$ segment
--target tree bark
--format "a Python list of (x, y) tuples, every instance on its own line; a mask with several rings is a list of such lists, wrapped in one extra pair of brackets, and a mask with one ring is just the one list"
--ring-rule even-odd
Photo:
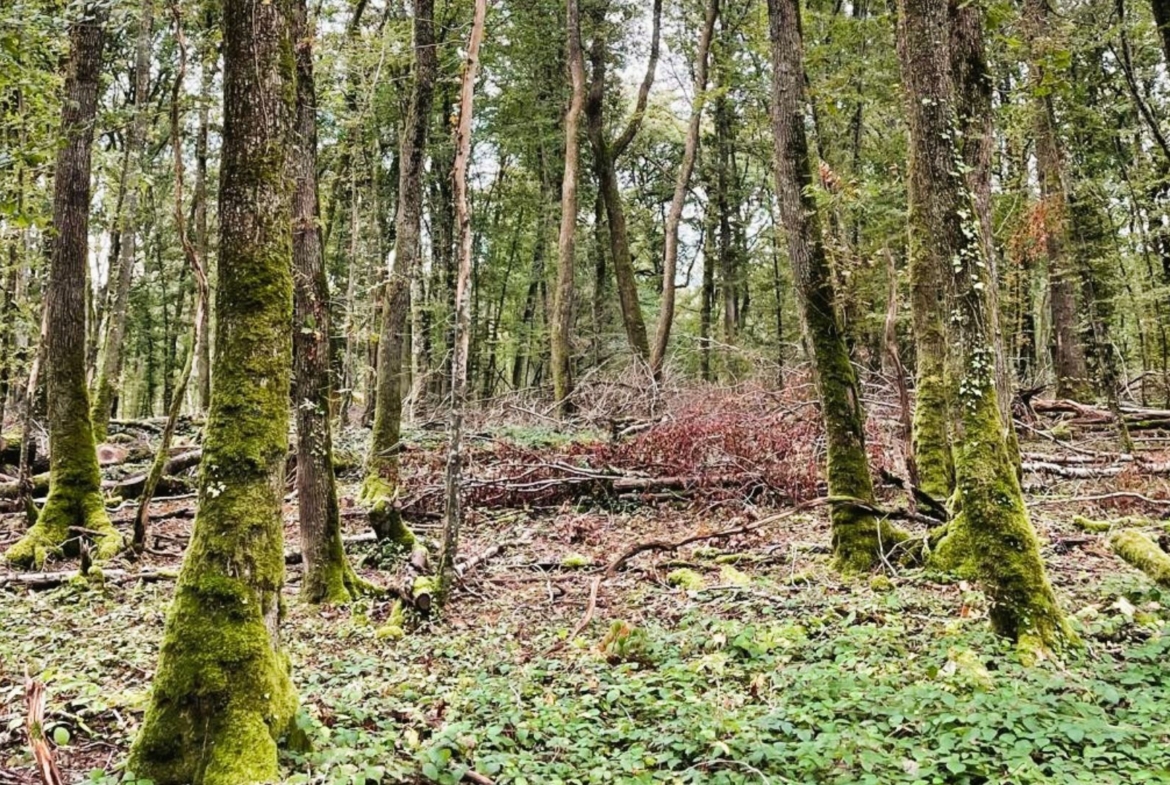
[(224, 126), (219, 207), (219, 292), (216, 302), (218, 331), (211, 405), (207, 423), (199, 509), (166, 624), (149, 705), (130, 754), (128, 769), (161, 785), (234, 785), (278, 780), (276, 740), (286, 734), (298, 703), (279, 638), (285, 564), (282, 539), (282, 503), (288, 436), (293, 285), (291, 271), (291, 194), (288, 159), (295, 105), (295, 83), (291, 0), (240, 0), (224, 4)]
[(294, 396), (296, 404), (297, 462), (296, 479), (302, 551), (305, 565), (300, 594), (309, 603), (343, 603), (355, 598), (362, 585), (345, 556), (333, 463), (333, 446), (330, 410), (332, 396), (329, 294), (325, 269), (317, 181), (317, 108), (313, 67), (313, 41), (316, 34), (310, 25), (305, 0), (293, 0), (293, 38), (296, 48), (296, 118), (290, 164), (294, 183), (293, 218), (294, 324), (293, 334)]
[(1160, 36), (1161, 45), (1166, 62), (1170, 65), (1170, 0), (1151, 0), (1151, 5), (1153, 14)]
[(122, 540), (105, 511), (89, 406), (85, 369), (86, 357), (85, 290), (90, 202), (91, 155), (108, 11), (105, 3), (86, 3), (70, 26), (70, 49), (62, 105), (62, 139), (55, 166), (53, 205), (53, 229), (48, 287), (45, 302), (46, 373), (50, 452), (50, 483), (48, 499), (34, 526), (5, 555), (13, 565), (41, 567), (47, 557), (74, 543), (69, 529), (77, 526), (96, 533), (96, 562), (113, 557), (122, 547)]
[(1032, 650), (1058, 644), (1071, 634), (1058, 607), (1044, 567), (1002, 427), (996, 391), (994, 345), (988, 293), (989, 264), (971, 183), (955, 163), (963, 158), (955, 134), (961, 112), (953, 81), (949, 0), (898, 0), (898, 43), (910, 128), (910, 232), (912, 272), (945, 272), (937, 281), (943, 292), (944, 313), (950, 314), (943, 344), (944, 396), (933, 416), (952, 424), (957, 517), (950, 523), (931, 558), (936, 565), (985, 582), (992, 605), (990, 615), (994, 630)]
[[(628, 341), (637, 358), (647, 362), (650, 357), (649, 342), (639, 299), (625, 216), (617, 173), (617, 162), (635, 137), (641, 125), (659, 59), (660, 29), (663, 1), (654, 0), (649, 60), (632, 115), (621, 135), (611, 142), (605, 137), (604, 104), (608, 54), (604, 31), (598, 31), (590, 48), (591, 82), (584, 106), (587, 131), (593, 153), (594, 170), (605, 205), (612, 257), (623, 321)], [(607, 2), (595, 8), (594, 17), (599, 24), (604, 24)]]
[(471, 325), (471, 285), (473, 240), (467, 183), (467, 170), (470, 157), (474, 93), (479, 63), (479, 51), (484, 34), (487, 0), (476, 0), (473, 19), (462, 76), (453, 178), (459, 258), (455, 284), (455, 322), (451, 382), (452, 401), (448, 436), (449, 440), (445, 479), (446, 507), (437, 574), (439, 578), (439, 598), (444, 598), (454, 581), (459, 537), (462, 523), (461, 484), (462, 455), (461, 451), (463, 422), (467, 396), (468, 359)]
[[(772, 125), (775, 159), (775, 184), (796, 287), (807, 323), (828, 446), (828, 480), (830, 496), (852, 498), (873, 507), (874, 497), (865, 444), (864, 417), (857, 382), (837, 314), (832, 271), (824, 247), (822, 226), (812, 190), (813, 176), (805, 123), (807, 108), (799, 0), (767, 0), (773, 71), (772, 92)], [(835, 505), (832, 514), (832, 535), (835, 564), (843, 571), (867, 571), (879, 565), (888, 550), (906, 538), (905, 534), (855, 505)]]
[(699, 136), (708, 78), (708, 55), (716, 19), (719, 13), (719, 0), (708, 0), (704, 23), (695, 58), (694, 93), (682, 161), (676, 177), (675, 187), (666, 222), (661, 309), (650, 360), (652, 374), (657, 379), (661, 377), (674, 317), (675, 299), (675, 281), (677, 265), (680, 223), (699, 144)]
[(404, 381), (403, 362), (406, 325), (409, 314), (410, 277), (416, 273), (421, 246), (422, 185), (428, 129), (437, 71), (434, 28), (434, 0), (414, 0), (414, 76), (409, 108), (401, 136), (399, 190), (396, 220), (396, 246), (389, 278), (383, 288), (382, 327), (378, 347), (376, 399), (371, 445), (361, 497), (371, 508), (371, 525), (382, 540), (397, 540), (405, 545), (413, 545), (413, 537), (403, 524), (395, 503), (399, 490), (399, 460), (396, 448), (400, 440)]
[(567, 0), (567, 55), (571, 86), (571, 97), (565, 120), (565, 152), (561, 202), (561, 218), (558, 241), (557, 280), (553, 299), (551, 329), (551, 361), (554, 392), (554, 397), (563, 415), (572, 411), (570, 398), (573, 386), (571, 362), (571, 337), (576, 259), (575, 248), (576, 233), (580, 119), (584, 101), (584, 68), (580, 34), (580, 16), (577, 0)]
[(110, 270), (111, 303), (107, 316), (107, 326), (102, 357), (98, 373), (92, 410), (94, 436), (99, 443), (105, 440), (107, 427), (121, 384), (126, 317), (136, 252), (139, 216), (138, 203), (141, 165), (146, 138), (151, 42), (153, 27), (153, 0), (144, 0), (141, 7), (136, 46), (133, 116), (127, 138), (125, 194), (119, 219), (120, 249), (117, 270)]

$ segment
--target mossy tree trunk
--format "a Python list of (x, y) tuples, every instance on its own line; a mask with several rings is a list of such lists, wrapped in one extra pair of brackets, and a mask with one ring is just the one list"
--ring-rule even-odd
[(287, 165), (295, 98), (291, 0), (241, 0), (224, 4), (224, 127), (220, 186), (217, 323), (213, 389), (203, 453), (199, 507), (192, 538), (169, 610), (148, 709), (130, 754), (129, 769), (161, 785), (231, 785), (275, 781), (278, 777), (276, 741), (288, 731), (297, 701), (279, 639), (284, 562), (281, 514), (288, 435), (293, 285), (291, 271), (291, 191)]
[(70, 26), (70, 49), (62, 105), (62, 139), (54, 169), (53, 222), (49, 278), (45, 302), (45, 362), (49, 424), (50, 482), (48, 498), (33, 527), (5, 555), (14, 565), (40, 567), (48, 556), (75, 542), (73, 527), (82, 528), (96, 538), (96, 561), (112, 558), (122, 547), (122, 539), (113, 527), (104, 506), (86, 383), (86, 355), (85, 290), (90, 202), (91, 153), (108, 11), (105, 3), (86, 3)]
[(95, 440), (104, 441), (114, 402), (120, 389), (124, 351), (123, 347), (130, 290), (137, 247), (140, 177), (141, 163), (145, 146), (148, 117), (151, 43), (153, 28), (153, 0), (144, 0), (140, 10), (133, 78), (134, 88), (133, 115), (126, 141), (126, 171), (124, 177), (124, 198), (119, 218), (120, 228), (120, 247), (116, 270), (111, 268), (110, 297), (102, 357), (94, 389), (92, 416)]
[(313, 71), (313, 42), (315, 34), (310, 25), (305, 0), (293, 0), (293, 37), (296, 47), (297, 98), (294, 142), (291, 152), (291, 170), (295, 185), (293, 215), (294, 322), (293, 327), (294, 376), (294, 399), (296, 407), (297, 459), (296, 477), (302, 553), (305, 561), (300, 595), (310, 603), (344, 603), (355, 597), (361, 584), (346, 558), (342, 541), (340, 513), (335, 483), (330, 408), (332, 394), (329, 301), (328, 284), (325, 271), (317, 183), (317, 139), (315, 82)]
[(650, 345), (639, 299), (626, 219), (617, 172), (617, 163), (640, 129), (655, 76), (660, 50), (660, 33), (663, 1), (654, 0), (652, 10), (652, 26), (648, 66), (639, 90), (632, 114), (621, 135), (611, 141), (606, 134), (604, 113), (607, 66), (610, 55), (607, 43), (606, 16), (610, 3), (606, 1), (594, 5), (591, 15), (597, 29), (590, 49), (591, 81), (584, 105), (587, 131), (593, 154), (594, 171), (605, 208), (612, 258), (623, 322), (628, 342), (636, 358), (649, 362)]
[(948, 320), (944, 346), (944, 406), (939, 415), (952, 423), (957, 515), (933, 554), (936, 564), (983, 580), (991, 602), (991, 621), (996, 631), (1031, 647), (1046, 647), (1059, 643), (1069, 634), (1046, 574), (1002, 426), (995, 382), (994, 338), (988, 293), (990, 268), (981, 234), (976, 202), (964, 169), (958, 138), (960, 110), (956, 109), (950, 46), (951, 19), (947, 0), (898, 0), (898, 42), (911, 134), (911, 253), (933, 271), (947, 271), (940, 281)]
[(967, 169), (969, 187), (974, 198), (984, 256), (989, 266), (988, 285), (989, 309), (995, 354), (995, 381), (1002, 424), (1010, 456), (1016, 465), (1020, 462), (1018, 441), (1012, 411), (1014, 385), (1001, 323), (998, 262), (993, 239), (991, 184), (995, 139), (993, 125), (992, 76), (985, 54), (982, 6), (964, 0), (950, 0), (952, 68), (958, 114), (960, 152)]
[(576, 242), (578, 173), (580, 154), (579, 134), (581, 113), (584, 101), (584, 69), (580, 33), (580, 16), (577, 0), (567, 0), (567, 56), (571, 85), (570, 103), (565, 116), (565, 150), (561, 202), (561, 220), (559, 230), (556, 285), (553, 298), (550, 343), (554, 398), (564, 415), (570, 410), (570, 396), (572, 392), (571, 337), (576, 259)]
[(828, 445), (828, 481), (830, 495), (842, 499), (832, 510), (833, 547), (836, 566), (845, 571), (867, 571), (880, 564), (885, 552), (907, 536), (847, 500), (872, 505), (874, 497), (865, 444), (864, 419), (857, 382), (837, 314), (833, 277), (823, 242), (823, 233), (814, 196), (812, 168), (806, 129), (807, 99), (805, 91), (801, 23), (798, 0), (768, 0), (769, 24), (772, 47), (773, 80), (772, 87), (773, 109), (772, 124), (776, 162), (775, 183), (796, 287), (809, 334)]
[(400, 142), (399, 187), (395, 235), (396, 248), (390, 276), (384, 287), (382, 310), (382, 328), (378, 346), (376, 400), (371, 445), (361, 497), (370, 507), (371, 524), (379, 539), (399, 541), (409, 550), (414, 538), (403, 523), (396, 505), (399, 492), (399, 462), (404, 384), (403, 357), (409, 308), (410, 278), (418, 269), (423, 198), (422, 187), (428, 128), (437, 72), (433, 0), (414, 0), (413, 41), (415, 56), (412, 92)]

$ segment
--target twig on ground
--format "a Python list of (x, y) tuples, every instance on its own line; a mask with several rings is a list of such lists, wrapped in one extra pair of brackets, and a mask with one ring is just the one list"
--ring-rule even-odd
[(547, 656), (564, 648), (579, 635), (592, 620), (595, 610), (598, 590), (603, 577), (599, 576), (592, 579), (589, 598), (584, 616), (567, 637), (555, 643), (543, 652), (543, 656)]

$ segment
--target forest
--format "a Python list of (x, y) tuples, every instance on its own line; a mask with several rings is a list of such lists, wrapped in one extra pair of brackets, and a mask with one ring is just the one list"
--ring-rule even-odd
[(1170, 782), (1170, 0), (0, 0), (0, 785), (434, 784), (593, 785), (608, 783), (1018, 785)]

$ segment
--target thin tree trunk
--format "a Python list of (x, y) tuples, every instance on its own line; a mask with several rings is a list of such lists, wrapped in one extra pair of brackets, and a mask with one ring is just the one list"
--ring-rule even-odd
[(949, 525), (932, 556), (934, 564), (986, 582), (991, 605), (990, 617), (995, 630), (1033, 650), (1059, 644), (1069, 633), (1048, 580), (1003, 430), (995, 382), (994, 338), (989, 313), (989, 265), (979, 223), (977, 199), (968, 180), (954, 164), (962, 155), (952, 131), (966, 107), (957, 108), (953, 80), (949, 0), (898, 0), (898, 45), (910, 124), (910, 231), (912, 271), (946, 271), (939, 278), (948, 319), (944, 343), (944, 397), (935, 416), (952, 424), (957, 516)]
[(682, 161), (676, 177), (675, 187), (666, 221), (661, 310), (650, 360), (652, 374), (656, 379), (661, 377), (674, 317), (675, 299), (675, 281), (677, 265), (680, 224), (698, 147), (703, 107), (707, 88), (708, 55), (716, 19), (719, 13), (719, 0), (708, 0), (704, 23), (695, 58), (694, 93)]
[(571, 98), (565, 121), (565, 152), (561, 202), (561, 218), (558, 242), (557, 283), (554, 292), (551, 325), (551, 346), (554, 398), (563, 415), (572, 411), (570, 398), (573, 387), (571, 360), (571, 336), (576, 259), (575, 248), (577, 216), (577, 201), (580, 119), (584, 102), (584, 67), (580, 36), (580, 18), (577, 0), (567, 0), (567, 34), (568, 62), (571, 85)]
[[(208, 46), (209, 51), (203, 53), (201, 65), (201, 102), (198, 115), (198, 128), (196, 142), (196, 173), (194, 187), (194, 217), (195, 245), (198, 256), (204, 266), (208, 265), (210, 257), (210, 241), (208, 223), (208, 188), (207, 181), (209, 134), (210, 125), (208, 104), (211, 97), (217, 59), (214, 47)], [(197, 412), (205, 413), (210, 405), (211, 379), (210, 290), (204, 294), (202, 309), (202, 324), (197, 326), (197, 340), (194, 348), (196, 371), (196, 392), (195, 401)]]
[(294, 141), (291, 153), (291, 172), (294, 180), (293, 217), (294, 325), (293, 331), (294, 397), (296, 404), (297, 459), (296, 482), (304, 569), (300, 596), (310, 603), (344, 603), (354, 598), (362, 586), (345, 556), (342, 539), (340, 512), (335, 484), (330, 409), (332, 395), (329, 296), (324, 260), (317, 185), (317, 108), (313, 67), (313, 32), (305, 0), (293, 0), (293, 37), (296, 47), (297, 99)]
[(456, 152), (453, 175), (459, 258), (455, 292), (455, 324), (451, 383), (452, 403), (450, 416), (448, 453), (446, 471), (446, 509), (438, 569), (441, 597), (445, 596), (453, 583), (462, 519), (460, 493), (462, 460), (461, 445), (464, 414), (467, 401), (467, 375), (471, 325), (470, 281), (472, 269), (473, 241), (467, 183), (467, 169), (471, 151), (471, 139), (474, 92), (479, 62), (479, 52), (484, 33), (487, 0), (476, 0), (473, 23), (463, 69), (458, 124), (456, 130)]
[(178, 0), (172, 0), (171, 7), (179, 56), (179, 62), (171, 94), (171, 138), (175, 186), (174, 220), (184, 253), (185, 260), (195, 278), (195, 286), (192, 331), (192, 346), (168, 402), (167, 417), (156, 454), (144, 484), (134, 519), (132, 546), (140, 553), (145, 547), (150, 505), (159, 482), (164, 474), (170, 446), (192, 373), (205, 323), (203, 316), (206, 307), (208, 286), (202, 258), (197, 247), (188, 233), (184, 212), (184, 171), (182, 153), (180, 97), (186, 73), (187, 49)]
[[(650, 357), (649, 342), (639, 299), (625, 216), (617, 173), (617, 162), (635, 137), (641, 125), (656, 71), (659, 53), (662, 0), (654, 0), (652, 11), (652, 27), (649, 59), (646, 73), (641, 84), (633, 113), (622, 134), (611, 143), (605, 135), (604, 106), (608, 53), (604, 34), (599, 32), (592, 44), (590, 52), (592, 75), (584, 106), (587, 130), (593, 152), (594, 170), (605, 205), (609, 230), (611, 251), (623, 321), (628, 341), (637, 358), (647, 362)], [(607, 2), (596, 7), (593, 13), (596, 20), (603, 23), (608, 6)]]
[(127, 141), (125, 195), (121, 214), (119, 218), (121, 246), (117, 270), (111, 270), (110, 284), (114, 293), (108, 317), (102, 357), (98, 373), (92, 410), (94, 437), (100, 442), (105, 440), (107, 427), (121, 384), (124, 338), (130, 287), (137, 248), (138, 222), (138, 194), (140, 187), (140, 173), (146, 138), (151, 42), (153, 27), (153, 0), (144, 0), (141, 7), (137, 38), (134, 74), (134, 110)]
[(405, 545), (413, 544), (413, 536), (405, 526), (395, 505), (399, 490), (399, 445), (401, 430), (405, 333), (409, 310), (410, 277), (417, 271), (421, 242), (422, 185), (429, 122), (437, 70), (434, 29), (434, 0), (414, 0), (414, 78), (409, 107), (401, 138), (399, 191), (396, 221), (396, 246), (393, 265), (383, 291), (381, 336), (378, 345), (376, 399), (371, 445), (361, 497), (371, 508), (371, 525), (380, 539), (397, 541)]
[(282, 504), (288, 437), (293, 286), (291, 271), (291, 193), (288, 160), (295, 106), (291, 0), (240, 0), (224, 4), (224, 129), (221, 170), (218, 258), (220, 291), (216, 301), (219, 342), (215, 354), (214, 383), (203, 451), (199, 511), (167, 618), (149, 704), (130, 754), (128, 769), (161, 785), (228, 785), (279, 780), (276, 740), (287, 734), (298, 702), (279, 639), (284, 575)]
[(122, 538), (113, 527), (104, 507), (85, 376), (86, 336), (84, 292), (87, 258), (90, 199), (91, 155), (108, 11), (105, 3), (87, 3), (76, 11), (82, 15), (70, 24), (70, 48), (62, 104), (62, 139), (54, 169), (53, 227), (48, 288), (45, 301), (47, 393), (50, 447), (50, 487), (47, 501), (35, 525), (4, 555), (12, 565), (41, 567), (49, 556), (58, 554), (66, 544), (76, 542), (72, 529), (79, 526), (96, 539), (96, 561), (112, 558), (122, 548)]
[(857, 505), (873, 505), (874, 496), (865, 445), (864, 418), (857, 382), (837, 314), (832, 272), (824, 247), (820, 219), (812, 191), (813, 173), (805, 125), (808, 104), (805, 89), (801, 24), (798, 0), (768, 0), (769, 25), (772, 48), (772, 124), (775, 159), (775, 182), (795, 282), (808, 327), (828, 446), (828, 481), (830, 495), (842, 499), (832, 510), (832, 535), (835, 564), (843, 571), (867, 571), (879, 565), (893, 546), (906, 539), (906, 535)]

